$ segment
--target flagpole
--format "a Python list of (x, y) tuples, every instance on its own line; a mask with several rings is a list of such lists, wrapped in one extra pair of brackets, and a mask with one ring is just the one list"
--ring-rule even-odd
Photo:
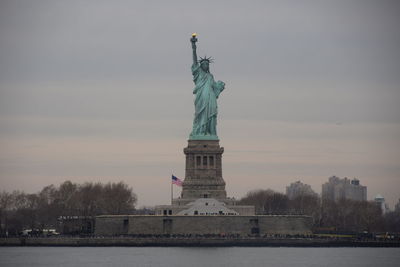
[[(173, 187), (172, 178), (171, 180), (171, 204), (172, 206), (173, 196)], [(171, 175), (171, 177), (172, 177), (172, 176)]]

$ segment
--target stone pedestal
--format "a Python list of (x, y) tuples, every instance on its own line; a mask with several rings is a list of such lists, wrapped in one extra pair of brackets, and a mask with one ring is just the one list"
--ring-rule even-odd
[[(224, 204), (227, 209), (234, 210), (237, 214), (244, 215), (255, 215), (255, 210), (254, 206), (237, 205), (237, 201), (233, 198), (227, 198), (227, 194), (225, 188), (225, 182), (222, 176), (222, 156), (224, 149), (219, 144), (219, 140), (188, 140), (188, 146), (183, 150), (186, 157), (185, 178), (183, 182), (181, 196), (172, 200), (171, 205), (160, 205), (155, 208), (156, 215), (176, 215), (186, 210), (190, 209), (195, 201), (200, 201), (206, 203), (206, 206), (211, 205), (216, 200)], [(215, 207), (203, 207), (204, 210), (213, 209)], [(220, 210), (223, 214), (223, 209)]]
[(227, 196), (225, 189), (225, 182), (222, 177), (222, 156), (224, 149), (219, 146), (219, 140), (188, 140), (188, 146), (184, 150), (186, 157), (185, 177), (182, 188), (181, 199), (184, 200), (192, 200), (200, 198), (212, 198), (221, 200), (225, 200)]

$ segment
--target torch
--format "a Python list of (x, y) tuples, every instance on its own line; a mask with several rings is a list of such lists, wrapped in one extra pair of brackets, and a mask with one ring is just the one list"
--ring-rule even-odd
[(195, 43), (198, 41), (197, 37), (196, 39), (197, 33), (192, 33), (192, 38), (190, 40), (192, 44), (192, 47), (195, 48), (196, 47)]
[(192, 33), (191, 43), (192, 42), (193, 43), (197, 42), (198, 39), (196, 38), (197, 34), (198, 33)]

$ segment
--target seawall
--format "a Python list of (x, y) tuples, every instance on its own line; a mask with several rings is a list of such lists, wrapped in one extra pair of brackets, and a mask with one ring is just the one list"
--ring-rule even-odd
[(145, 246), (162, 247), (172, 246), (179, 247), (210, 247), (214, 246), (221, 247), (229, 247), (233, 246), (248, 247), (400, 247), (400, 241), (382, 241), (368, 240), (364, 241), (356, 240), (352, 240), (304, 238), (142, 238), (120, 237), (107, 237), (85, 238), (72, 237), (46, 238), (38, 238), (30, 237), (28, 238), (0, 238), (0, 246), (31, 246), (74, 247), (97, 247), (120, 246), (145, 247)]

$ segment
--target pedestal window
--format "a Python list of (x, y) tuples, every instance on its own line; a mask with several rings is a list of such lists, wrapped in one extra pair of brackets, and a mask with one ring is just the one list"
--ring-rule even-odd
[(201, 165), (201, 156), (196, 156), (196, 167), (200, 167)]
[(214, 158), (215, 157), (211, 156), (209, 158), (209, 165), (210, 167), (214, 167)]

